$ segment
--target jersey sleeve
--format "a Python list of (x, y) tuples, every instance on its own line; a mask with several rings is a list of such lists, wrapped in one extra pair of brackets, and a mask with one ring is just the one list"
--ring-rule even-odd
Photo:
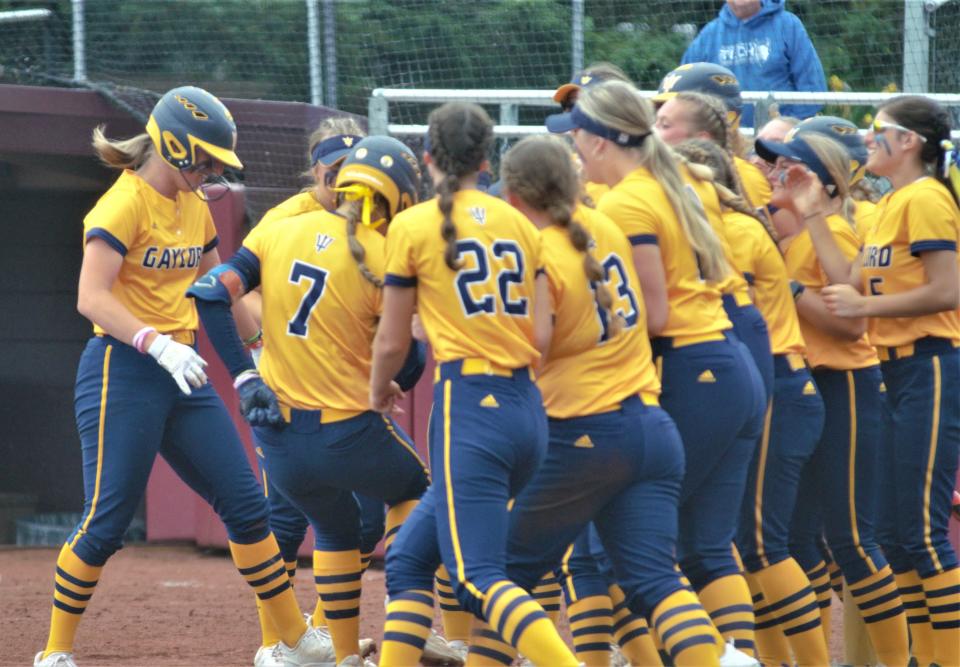
[(924, 252), (940, 250), (957, 250), (959, 216), (948, 193), (929, 190), (920, 195), (913, 197), (906, 209), (906, 222), (911, 255), (918, 256)]
[(602, 198), (598, 210), (613, 220), (626, 235), (632, 246), (647, 244), (658, 244), (659, 219), (652, 210), (638, 201), (624, 197), (621, 193), (611, 191)]
[(94, 238), (98, 238), (104, 241), (115, 251), (124, 256), (135, 242), (140, 232), (141, 216), (139, 203), (134, 197), (125, 192), (108, 192), (87, 215), (84, 220), (84, 243)]
[(217, 247), (219, 243), (218, 235), (209, 206), (203, 206), (204, 219), (204, 240), (203, 253), (207, 253)]
[(402, 223), (410, 218), (403, 218), (393, 221), (386, 238), (386, 255), (384, 284), (388, 286), (407, 287), (414, 287), (417, 283), (416, 258), (414, 241), (411, 237), (409, 226)]

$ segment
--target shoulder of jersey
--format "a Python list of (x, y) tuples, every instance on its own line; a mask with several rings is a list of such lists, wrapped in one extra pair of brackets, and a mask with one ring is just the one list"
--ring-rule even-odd
[(913, 185), (914, 192), (921, 195), (924, 199), (931, 197), (947, 200), (951, 203), (952, 207), (956, 209), (957, 205), (946, 186), (935, 178), (929, 177), (915, 182)]

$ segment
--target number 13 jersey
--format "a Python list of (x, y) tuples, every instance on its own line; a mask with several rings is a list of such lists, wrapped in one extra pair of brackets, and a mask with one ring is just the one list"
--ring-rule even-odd
[[(364, 278), (349, 249), (346, 219), (334, 213), (317, 211), (258, 225), (244, 240), (241, 252), (259, 262), (263, 301), (263, 327), (264, 347), (259, 370), (266, 384), (274, 390), (282, 404), (299, 409), (367, 410), (369, 405), (369, 383), (372, 360), (372, 343), (381, 309), (381, 290)], [(365, 264), (375, 276), (383, 277), (384, 238), (379, 232), (358, 224), (355, 236), (365, 250)]]
[(539, 231), (525, 216), (505, 202), (478, 190), (466, 190), (455, 193), (452, 217), (457, 233), (457, 248), (461, 268), (452, 271), (444, 261), (446, 242), (441, 236), (442, 217), (436, 198), (404, 210), (393, 219), (387, 237), (386, 286), (417, 287), (417, 309), (438, 362), (480, 357), (505, 368), (522, 368), (530, 365), (540, 357), (533, 343), (533, 310), (535, 274), (541, 268)]

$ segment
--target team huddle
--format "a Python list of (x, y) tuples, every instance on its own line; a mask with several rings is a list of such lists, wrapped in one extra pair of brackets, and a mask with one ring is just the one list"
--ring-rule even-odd
[[(960, 666), (960, 571), (947, 531), (960, 448), (960, 287), (957, 258), (960, 178), (948, 112), (926, 97), (901, 96), (881, 106), (867, 134), (840, 117), (773, 118), (748, 150), (740, 130), (740, 87), (732, 73), (716, 64), (688, 63), (670, 73), (651, 102), (615, 66), (601, 62), (555, 91), (563, 111), (545, 119), (550, 134), (522, 139), (504, 155), (496, 184), (483, 187), (494, 137), (492, 121), (479, 105), (449, 102), (430, 113), (422, 160), (396, 138), (365, 135), (350, 117), (326, 119), (310, 138), (311, 186), (267, 213), (233, 257), (222, 263), (208, 203), (224, 166), (240, 169), (233, 118), (221, 102), (201, 88), (179, 87), (160, 98), (143, 135), (121, 142), (93, 135), (100, 159), (124, 172), (86, 218), (78, 307), (95, 325), (77, 376), (77, 418), (83, 450), (86, 503), (82, 521), (58, 556), (50, 635), (35, 667), (74, 667), (73, 638), (106, 560), (119, 548), (157, 453), (217, 511), (227, 528), (233, 561), (254, 592), (263, 636), (255, 666), (369, 666), (375, 642), (360, 637), (361, 578), (378, 543), (385, 539), (387, 600), (378, 664), (399, 667), (430, 660), (469, 665), (509, 665), (519, 657), (535, 665), (829, 665), (831, 595), (856, 606), (881, 665)], [(199, 321), (231, 375), (256, 444), (261, 483), (246, 464), (240, 439), (194, 348)], [(436, 363), (429, 428), (429, 468), (393, 417), (424, 371), (428, 344)], [(306, 526), (313, 527), (317, 606), (305, 618), (291, 589)], [(556, 628), (562, 605), (568, 615), (572, 649)], [(439, 602), (443, 636), (433, 630), (434, 602)], [(881, 177), (890, 185), (881, 199), (871, 184)], [(437, 195), (419, 201), (427, 176)]]

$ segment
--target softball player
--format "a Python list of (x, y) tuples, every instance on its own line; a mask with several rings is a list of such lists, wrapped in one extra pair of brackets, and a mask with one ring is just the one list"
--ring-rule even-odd
[[(816, 595), (803, 571), (789, 552), (789, 529), (795, 506), (802, 471), (817, 445), (823, 425), (823, 403), (804, 361), (805, 346), (784, 261), (769, 232), (756, 214), (728, 209), (723, 215), (723, 223), (734, 254), (735, 268), (751, 280), (757, 305), (769, 325), (775, 372), (774, 390), (759, 448), (753, 457), (738, 528), (737, 545), (748, 573), (763, 599), (755, 602), (757, 625), (764, 629), (779, 623), (800, 665), (829, 665), (829, 655), (820, 620)], [(736, 191), (734, 168), (723, 151), (706, 142), (685, 144), (678, 150), (692, 160), (709, 165), (723, 187)], [(769, 659), (761, 643), (761, 658)]]
[[(840, 318), (828, 313), (820, 293), (827, 285), (808, 230), (799, 221), (793, 228), (781, 227), (781, 242), (788, 271), (794, 282), (801, 327), (807, 346), (806, 355), (825, 405), (825, 420), (822, 438), (803, 475), (791, 532), (791, 550), (819, 594), (824, 625), (829, 628), (830, 588), (825, 564), (818, 547), (821, 529), (857, 604), (878, 657), (883, 664), (908, 664), (909, 654), (906, 619), (891, 569), (874, 537), (880, 474), (882, 380), (876, 352), (866, 339), (866, 320)], [(824, 187), (833, 187), (837, 195), (824, 201), (826, 220), (837, 247), (852, 261), (861, 246), (853, 225), (854, 202), (850, 197), (850, 181), (861, 173), (867, 152), (861, 140), (858, 151), (852, 153), (814, 129), (806, 129), (786, 144), (758, 141), (758, 150), (764, 158), (773, 160), (786, 153), (794, 157), (779, 161), (781, 170), (795, 159), (813, 172)], [(775, 186), (773, 204), (792, 211), (796, 206), (783, 187)], [(824, 125), (830, 136), (839, 136)]]
[(387, 559), (388, 608), (380, 664), (386, 667), (416, 664), (432, 622), (432, 573), (441, 560), (449, 570), (458, 601), (537, 665), (573, 665), (577, 662), (538, 603), (506, 577), (505, 566), (509, 499), (515, 497), (538, 468), (546, 452), (546, 422), (541, 396), (532, 380), (530, 367), (540, 356), (534, 341), (534, 312), (546, 298), (546, 277), (538, 278), (535, 298), (535, 273), (541, 268), (539, 234), (534, 226), (506, 202), (474, 189), (478, 173), (484, 168), (493, 138), (492, 123), (480, 106), (451, 102), (431, 112), (425, 159), (439, 196), (396, 217), (388, 235), (383, 317), (375, 339), (371, 403), (374, 410), (390, 411), (400, 391), (390, 380), (400, 366), (409, 343), (411, 319), (415, 305), (438, 361), (430, 435), (433, 484), (400, 532)]
[(822, 206), (828, 194), (802, 167), (791, 166), (786, 174), (787, 188), (801, 190), (794, 198), (808, 226), (820, 262), (832, 284), (821, 291), (829, 312), (840, 317), (867, 317), (870, 342), (877, 348), (891, 415), (883, 459), (888, 465), (886, 482), (891, 488), (879, 515), (896, 525), (882, 524), (878, 538), (891, 565), (908, 614), (914, 654), (922, 664), (960, 665), (960, 568), (947, 536), (950, 499), (960, 453), (960, 401), (957, 397), (960, 378), (960, 327), (956, 246), (960, 227), (957, 191), (960, 181), (950, 140), (950, 115), (933, 101), (917, 96), (902, 96), (880, 107), (867, 139), (869, 172), (888, 178), (893, 188), (880, 202), (875, 222), (867, 229), (862, 250), (851, 265), (833, 240)]
[[(379, 314), (383, 267), (383, 225), (417, 200), (419, 172), (415, 156), (398, 140), (376, 136), (359, 142), (341, 165), (336, 182), (343, 204), (334, 212), (318, 211), (254, 229), (236, 256), (197, 281), (187, 294), (196, 298), (203, 323), (235, 381), (244, 415), (253, 426), (257, 444), (265, 451), (265, 466), (276, 487), (310, 520), (315, 532), (314, 573), (338, 664), (359, 663), (359, 616), (361, 564), (358, 504), (353, 494), (359, 492), (387, 503), (387, 545), (428, 485), (427, 471), (409, 439), (391, 419), (366, 409), (372, 339)], [(229, 305), (251, 289), (263, 284), (265, 344), (261, 365), (263, 381), (245, 354), (236, 335)]]
[[(743, 493), (748, 461), (762, 430), (764, 389), (746, 349), (730, 334), (731, 324), (724, 311), (717, 283), (729, 271), (722, 244), (701, 211), (686, 194), (684, 183), (672, 153), (653, 132), (653, 109), (631, 86), (613, 81), (583, 91), (573, 111), (550, 119), (547, 127), (556, 132), (572, 131), (587, 177), (612, 186), (598, 207), (619, 225), (633, 246), (634, 267), (640, 280), (655, 359), (663, 385), (661, 403), (676, 422), (685, 446), (687, 466), (681, 494), (679, 555), (682, 568), (717, 625), (752, 624), (751, 598), (731, 550), (738, 505)], [(740, 646), (752, 651), (752, 641), (745, 640)], [(716, 503), (717, 498), (727, 498), (732, 502)]]
[(234, 425), (202, 369), (207, 364), (194, 350), (198, 318), (192, 303), (182, 296), (197, 275), (218, 263), (216, 232), (201, 187), (209, 177), (221, 174), (224, 166), (243, 168), (235, 152), (236, 128), (228, 109), (215, 97), (196, 87), (180, 87), (167, 92), (154, 107), (144, 134), (125, 141), (108, 141), (99, 129), (94, 132), (94, 147), (104, 164), (125, 171), (84, 220), (85, 242), (77, 309), (94, 323), (94, 332), (81, 357), (76, 386), (76, 413), (84, 463), (85, 507), (83, 517), (58, 557), (48, 646), (33, 660), (36, 667), (73, 667), (72, 649), (76, 630), (106, 561), (116, 550), (142, 496), (157, 452), (163, 456), (180, 477), (215, 508), (226, 526), (235, 565), (256, 592), (280, 639), (278, 649), (287, 665), (313, 664), (326, 656), (320, 637), (304, 623), (269, 526), (267, 504), (247, 463)]
[[(537, 376), (549, 419), (549, 446), (546, 460), (531, 483), (519, 495), (511, 513), (507, 574), (521, 586), (529, 588), (546, 572), (556, 567), (569, 546), (592, 519), (609, 555), (631, 611), (650, 619), (675, 665), (716, 665), (724, 644), (696, 596), (682, 584), (675, 558), (677, 515), (684, 460), (681, 438), (671, 418), (659, 405), (660, 384), (653, 363), (630, 245), (622, 231), (603, 214), (577, 204), (578, 178), (566, 147), (555, 139), (539, 137), (522, 140), (506, 155), (501, 170), (508, 201), (542, 229), (544, 268), (550, 284), (551, 316), (544, 318), (551, 345)], [(612, 608), (604, 586), (600, 595), (575, 600), (568, 609), (577, 657), (588, 665), (609, 665)]]
[[(727, 110), (726, 119), (730, 129), (728, 146), (732, 152), (745, 197), (754, 207), (763, 208), (769, 203), (771, 188), (763, 173), (741, 157), (746, 153), (739, 127), (743, 104), (738, 80), (731, 70), (713, 63), (691, 63), (679, 66), (664, 77), (657, 93), (652, 99), (657, 110), (658, 122), (661, 126), (661, 132), (667, 132), (670, 126), (687, 124), (695, 120), (696, 110), (688, 110), (683, 103), (667, 104), (679, 94), (685, 92), (696, 92), (716, 97), (722, 100)], [(660, 110), (665, 108), (664, 117), (660, 122)]]

